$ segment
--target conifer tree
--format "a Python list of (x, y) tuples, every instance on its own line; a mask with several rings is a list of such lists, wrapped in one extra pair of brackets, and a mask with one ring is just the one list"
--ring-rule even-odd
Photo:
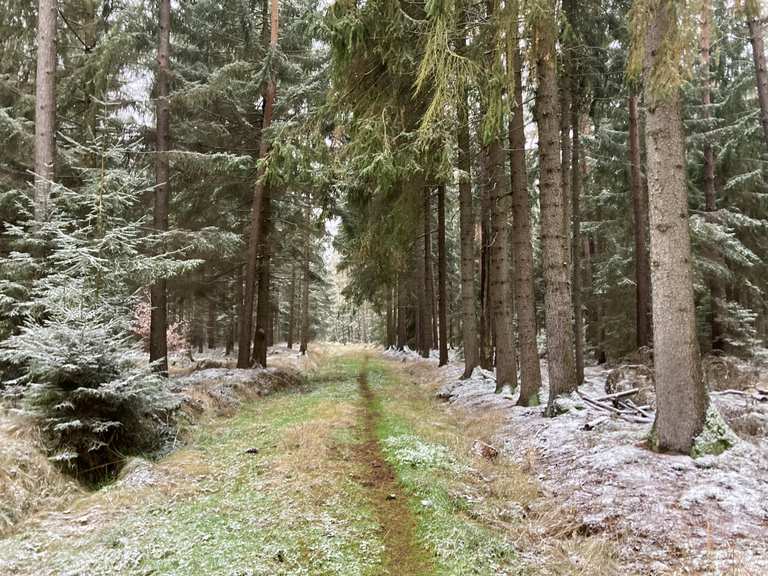
[(57, 0), (39, 0), (38, 7), (37, 40), (37, 62), (35, 110), (35, 192), (34, 205), (35, 221), (44, 222), (48, 217), (51, 186), (55, 173), (56, 151), (55, 143), (56, 123), (56, 83), (57, 51), (56, 44), (58, 13)]
[(545, 307), (550, 394), (547, 411), (553, 415), (555, 410), (554, 401), (559, 395), (568, 393), (576, 387), (575, 379), (573, 325), (571, 319), (570, 269), (568, 239), (566, 235), (564, 198), (562, 188), (560, 154), (560, 130), (557, 73), (555, 7), (554, 1), (538, 1), (530, 22), (536, 65), (537, 92), (536, 97), (536, 115), (539, 131), (539, 153), (542, 255), (545, 284)]
[[(157, 91), (156, 114), (156, 186), (154, 194), (153, 220), (155, 229), (161, 232), (168, 231), (169, 216), (170, 172), (168, 153), (170, 146), (170, 106), (169, 101), (171, 4), (170, 0), (159, 0), (159, 35), (157, 55), (157, 74), (156, 87)], [(168, 368), (167, 323), (167, 287), (165, 279), (160, 279), (151, 289), (150, 362), (154, 362), (157, 370), (163, 374), (167, 374)]]
[(654, 331), (654, 359), (657, 406), (653, 443), (655, 448), (663, 451), (690, 452), (697, 436), (702, 432), (709, 402), (702, 377), (699, 348), (696, 332), (691, 249), (688, 221), (686, 174), (680, 92), (679, 43), (675, 41), (681, 26), (679, 6), (672, 0), (665, 0), (652, 6), (641, 2), (635, 6), (634, 21), (645, 32), (642, 39), (636, 37), (634, 49), (642, 54), (644, 92), (647, 105), (646, 135), (648, 162), (651, 261)]

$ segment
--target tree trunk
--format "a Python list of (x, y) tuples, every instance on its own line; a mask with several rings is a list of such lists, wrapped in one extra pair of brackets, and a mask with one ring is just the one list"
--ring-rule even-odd
[(537, 345), (537, 328), (534, 285), (534, 264), (531, 223), (531, 211), (528, 189), (525, 149), (525, 139), (522, 78), (522, 61), (519, 45), (519, 39), (514, 38), (515, 44), (510, 51), (510, 60), (514, 76), (514, 107), (509, 126), (511, 181), (511, 194), (513, 222), (512, 234), (515, 259), (514, 272), (520, 360), (520, 374), (521, 386), (518, 404), (525, 406), (539, 405), (539, 390), (541, 386), (541, 376)]
[(558, 114), (559, 108), (557, 83), (555, 2), (550, 0), (533, 29), (538, 87), (536, 102), (536, 116), (539, 132), (540, 191), (541, 217), (542, 257), (545, 285), (545, 301), (548, 367), (549, 371), (549, 401), (547, 413), (554, 414), (554, 400), (560, 395), (570, 393), (576, 386), (573, 351), (574, 344), (571, 305), (569, 250), (565, 227), (565, 207), (563, 201), (561, 173), (559, 134), (560, 130)]
[[(458, 155), (458, 168), (462, 172), (458, 184), (460, 231), (460, 260), (462, 319), (462, 336), (464, 356), (464, 366), (463, 379), (469, 378), (479, 362), (477, 311), (475, 284), (476, 267), (475, 260), (475, 221), (471, 183), (470, 132), (466, 93), (458, 103), (457, 111), (458, 119), (457, 133)], [(462, 44), (466, 43), (462, 38)]]
[(56, 122), (56, 79), (57, 53), (56, 38), (58, 9), (56, 0), (39, 0), (38, 9), (37, 38), (37, 65), (36, 82), (34, 168), (35, 172), (34, 195), (34, 219), (38, 224), (48, 220), (51, 185), (55, 175), (55, 160), (56, 148), (55, 144)]
[(496, 392), (500, 393), (505, 386), (514, 389), (517, 385), (517, 365), (513, 334), (513, 323), (510, 278), (509, 229), (508, 224), (511, 198), (508, 187), (502, 143), (500, 138), (496, 138), (488, 145), (489, 167), (489, 183), (491, 187), (492, 211), (492, 225), (490, 247), (490, 305), (494, 320), (496, 379)]
[(403, 351), (407, 344), (407, 306), (406, 287), (402, 272), (399, 272), (397, 278), (397, 306), (398, 310), (397, 315), (397, 348), (399, 351)]
[(423, 216), (424, 232), (424, 247), (425, 297), (426, 301), (425, 314), (425, 341), (424, 346), (428, 357), (430, 352), (437, 340), (435, 319), (435, 301), (432, 256), (431, 232), (431, 218), (432, 214), (431, 205), (431, 189), (425, 186), (423, 190), (424, 198), (424, 212)]
[[(700, 40), (700, 52), (702, 68), (702, 96), (703, 114), (707, 124), (707, 132), (709, 129), (709, 121), (711, 117), (711, 80), (710, 76), (711, 36), (711, 7), (710, 0), (702, 0), (702, 6)], [(714, 150), (709, 139), (705, 139), (703, 148), (704, 162), (704, 182), (705, 210), (710, 211), (716, 211), (715, 185), (715, 163)]]
[[(702, 0), (702, 7), (700, 41), (700, 52), (702, 68), (702, 103), (708, 131), (711, 117), (711, 70), (710, 66), (711, 52), (711, 27), (712, 13), (710, 0)], [(723, 350), (724, 346), (723, 336), (724, 332), (721, 321), (722, 316), (721, 303), (724, 295), (720, 280), (715, 277), (708, 279), (708, 286), (710, 293), (710, 311), (708, 317), (710, 327), (711, 343), (712, 350)], [(709, 139), (705, 139), (703, 151), (704, 159), (704, 186), (705, 212), (715, 212), (717, 208), (715, 181), (715, 161), (714, 150)], [(720, 260), (719, 255), (714, 256)]]
[(385, 309), (386, 319), (386, 346), (389, 350), (394, 344), (393, 314), (392, 291), (390, 287), (386, 286), (385, 304), (386, 310)]
[[(159, 233), (167, 232), (169, 223), (169, 201), (170, 189), (169, 182), (170, 170), (167, 152), (170, 146), (170, 108), (169, 101), (171, 4), (170, 0), (160, 0), (159, 37), (157, 56), (158, 69), (157, 76), (156, 129), (156, 184), (154, 196), (153, 225)], [(150, 332), (150, 361), (158, 372), (167, 376), (168, 366), (167, 351), (167, 288), (165, 279), (161, 279), (154, 283), (150, 290), (151, 307)]]
[(690, 453), (694, 439), (702, 431), (708, 404), (708, 396), (702, 378), (695, 320), (691, 248), (688, 221), (686, 166), (680, 95), (678, 90), (659, 95), (649, 81), (654, 75), (658, 59), (668, 58), (664, 48), (670, 45), (676, 33), (673, 0), (662, 0), (659, 6), (652, 11), (645, 39), (644, 80), (647, 109), (646, 132), (649, 189), (652, 291), (654, 331), (654, 356), (657, 403), (654, 440), (655, 448), (664, 451)]
[[(247, 368), (250, 364), (250, 347), (253, 324), (253, 309), (260, 244), (262, 229), (262, 208), (264, 204), (265, 186), (265, 168), (262, 162), (257, 172), (257, 178), (254, 190), (251, 211), (250, 235), (248, 244), (243, 313), (240, 324), (238, 351), (238, 368)], [(261, 135), (259, 146), (259, 158), (264, 160), (269, 152), (269, 144), (264, 134), (271, 124), (276, 90), (274, 79), (270, 78), (267, 82), (264, 92), (264, 106)], [(270, 50), (274, 50), (277, 46), (278, 38), (278, 0), (271, 0)]]
[(211, 294), (207, 300), (208, 308), (207, 312), (208, 312), (206, 328), (207, 344), (207, 349), (215, 349), (216, 347), (217, 310), (215, 295)]
[(638, 95), (631, 93), (628, 100), (629, 120), (629, 145), (630, 183), (634, 220), (634, 247), (636, 310), (636, 343), (638, 348), (651, 345), (651, 304), (650, 267), (648, 255), (648, 203), (647, 190), (642, 177), (641, 166), (641, 150), (638, 105)]
[(445, 185), (438, 186), (438, 269), (439, 303), (439, 366), (445, 366), (448, 362), (448, 318), (447, 273), (446, 244), (446, 228)]
[(755, 0), (747, 0), (746, 4), (747, 8), (747, 17), (756, 75), (756, 81), (760, 111), (760, 119), (765, 143), (768, 147), (768, 69), (766, 62), (764, 40), (761, 17), (760, 16), (760, 4)]
[(485, 369), (493, 369), (493, 321), (490, 302), (490, 294), (491, 240), (492, 234), (491, 230), (492, 210), (493, 206), (490, 183), (490, 164), (488, 146), (482, 146), (480, 152), (481, 230), (481, 249), (480, 260), (481, 264), (480, 279), (480, 307), (481, 311), (479, 332), (480, 340), (480, 364)]
[(295, 262), (292, 262), (291, 267), (291, 281), (289, 293), (289, 313), (287, 337), (287, 345), (288, 349), (293, 349), (296, 305), (296, 266)]
[(252, 363), (267, 368), (267, 351), (270, 339), (271, 309), (271, 254), (270, 237), (272, 214), (271, 191), (270, 186), (265, 183), (263, 193), (261, 232), (262, 236), (259, 244), (258, 281), (256, 315), (256, 321), (252, 357)]
[(570, 240), (571, 218), (571, 128), (571, 113), (572, 105), (570, 60), (572, 56), (564, 57), (565, 61), (562, 66), (564, 71), (559, 85), (560, 115), (560, 137), (561, 159), (561, 189), (564, 221), (563, 225), (567, 250), (571, 249)]
[(580, 128), (580, 115), (578, 97), (574, 89), (571, 113), (571, 122), (573, 134), (571, 191), (572, 195), (572, 243), (571, 252), (573, 273), (572, 278), (573, 285), (572, 298), (574, 319), (576, 385), (580, 386), (584, 381), (584, 331), (582, 297), (582, 272), (580, 262), (581, 232), (581, 213), (580, 209), (582, 186)]
[(311, 248), (310, 237), (311, 215), (311, 197), (307, 193), (305, 212), (305, 221), (303, 265), (302, 290), (302, 320), (300, 344), (300, 353), (304, 356), (307, 352), (308, 348), (310, 324), (309, 305), (310, 271), (310, 264)]

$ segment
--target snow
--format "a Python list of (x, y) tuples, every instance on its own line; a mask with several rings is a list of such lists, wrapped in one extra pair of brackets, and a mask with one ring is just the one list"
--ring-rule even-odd
[[(504, 411), (503, 423), (493, 442), (509, 458), (525, 467), (532, 464), (544, 490), (557, 505), (575, 514), (585, 533), (600, 534), (617, 543), (621, 573), (644, 574), (689, 573), (720, 574), (748, 568), (747, 574), (768, 574), (768, 440), (763, 436), (754, 436), (754, 421), (735, 446), (718, 456), (708, 455), (695, 460), (689, 456), (656, 454), (645, 446), (650, 426), (611, 418), (588, 432), (583, 425), (606, 413), (584, 404), (576, 394), (564, 399), (565, 413), (555, 418), (545, 418), (542, 407), (530, 408), (515, 406), (516, 395), (494, 395), (495, 381), (493, 374), (477, 368), (468, 380), (459, 380), (463, 370), (461, 362), (455, 362), (435, 370), (437, 396), (449, 402), (450, 408), (477, 411)], [(768, 429), (768, 405), (740, 395), (712, 393), (712, 401), (739, 433), (738, 420), (746, 416), (758, 421), (757, 430)], [(604, 394), (607, 369), (588, 366), (581, 392), (593, 398)], [(547, 399), (546, 364), (541, 363), (544, 382), (541, 399)]]

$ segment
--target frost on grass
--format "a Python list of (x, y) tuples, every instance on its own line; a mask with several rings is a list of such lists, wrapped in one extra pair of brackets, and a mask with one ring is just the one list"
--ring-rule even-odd
[[(454, 481), (459, 479), (471, 469), (462, 463), (444, 446), (427, 443), (415, 436), (406, 434), (384, 438), (382, 442), (385, 455), (397, 468), (400, 481), (419, 503), (416, 511), (419, 517), (418, 536), (435, 554), (442, 574), (482, 574), (493, 575), (520, 574), (515, 546), (503, 537), (472, 521), (465, 512), (474, 506), (474, 500), (463, 495), (457, 495), (451, 488)], [(435, 474), (435, 470), (444, 470), (446, 474)]]
[(452, 471), (457, 473), (462, 471), (466, 468), (459, 464), (445, 447), (424, 442), (417, 437), (412, 435), (389, 436), (383, 440), (384, 452), (393, 459), (398, 465), (419, 468), (434, 468)]
[(696, 458), (709, 455), (718, 455), (732, 447), (738, 442), (738, 438), (726, 423), (716, 408), (710, 404), (706, 412), (704, 427), (701, 433), (696, 438), (691, 453), (692, 457)]

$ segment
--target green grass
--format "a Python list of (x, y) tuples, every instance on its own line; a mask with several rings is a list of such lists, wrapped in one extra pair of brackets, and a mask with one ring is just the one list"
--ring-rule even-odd
[[(159, 497), (144, 489), (135, 495), (139, 502), (132, 502), (130, 489), (113, 484), (90, 498), (108, 510), (96, 516), (94, 530), (78, 529), (65, 538), (55, 533), (65, 526), (26, 532), (0, 542), (0, 573), (39, 573), (40, 567), (52, 574), (113, 575), (117, 574), (242, 575), (377, 575), (381, 564), (382, 549), (376, 534), (376, 524), (361, 487), (345, 478), (344, 465), (321, 468), (322, 483), (333, 486), (328, 497), (318, 498), (300, 473), (282, 475), (286, 460), (292, 458), (284, 444), (285, 433), (295, 426), (312, 422), (327, 402), (356, 402), (356, 362), (337, 362), (331, 374), (324, 370), (314, 380), (324, 383), (307, 393), (283, 393), (251, 403), (232, 418), (216, 420), (193, 429), (190, 445), (175, 456), (200, 461), (208, 471), (188, 479), (190, 494)], [(333, 436), (354, 442), (355, 430), (333, 429)], [(259, 455), (244, 455), (245, 449), (259, 447)]]
[(456, 454), (449, 446), (423, 438), (417, 432), (434, 414), (424, 407), (429, 403), (412, 404), (395, 392), (401, 387), (413, 385), (403, 382), (379, 362), (370, 362), (369, 381), (377, 395), (376, 409), (379, 414), (377, 433), (386, 457), (395, 469), (400, 483), (411, 498), (412, 508), (417, 517), (417, 535), (424, 545), (435, 553), (436, 574), (452, 576), (470, 574), (483, 575), (524, 574), (522, 563), (518, 561), (516, 551), (503, 532), (493, 530), (471, 517), (476, 504), (462, 494), (460, 489), (470, 471), (470, 462), (460, 454)]
[[(356, 378), (365, 363), (369, 384), (376, 395), (377, 433), (384, 454), (395, 470), (417, 520), (417, 538), (432, 560), (435, 575), (520, 574), (514, 548), (503, 536), (474, 518), (475, 504), (460, 493), (469, 467), (465, 457), (419, 432), (437, 414), (415, 395), (413, 383), (400, 381), (392, 369), (379, 360), (350, 355), (335, 357), (310, 375), (308, 388), (302, 392), (282, 392), (247, 404), (235, 415), (192, 426), (188, 446), (150, 466), (165, 473), (158, 487), (130, 487), (115, 483), (87, 497), (65, 518), (52, 518), (0, 542), (0, 573), (26, 575), (215, 575), (378, 576), (384, 573), (384, 553), (375, 512), (363, 485), (351, 479), (360, 469), (351, 447), (362, 439), (360, 415), (363, 408)], [(249, 448), (259, 448), (256, 455), (243, 454)]]

